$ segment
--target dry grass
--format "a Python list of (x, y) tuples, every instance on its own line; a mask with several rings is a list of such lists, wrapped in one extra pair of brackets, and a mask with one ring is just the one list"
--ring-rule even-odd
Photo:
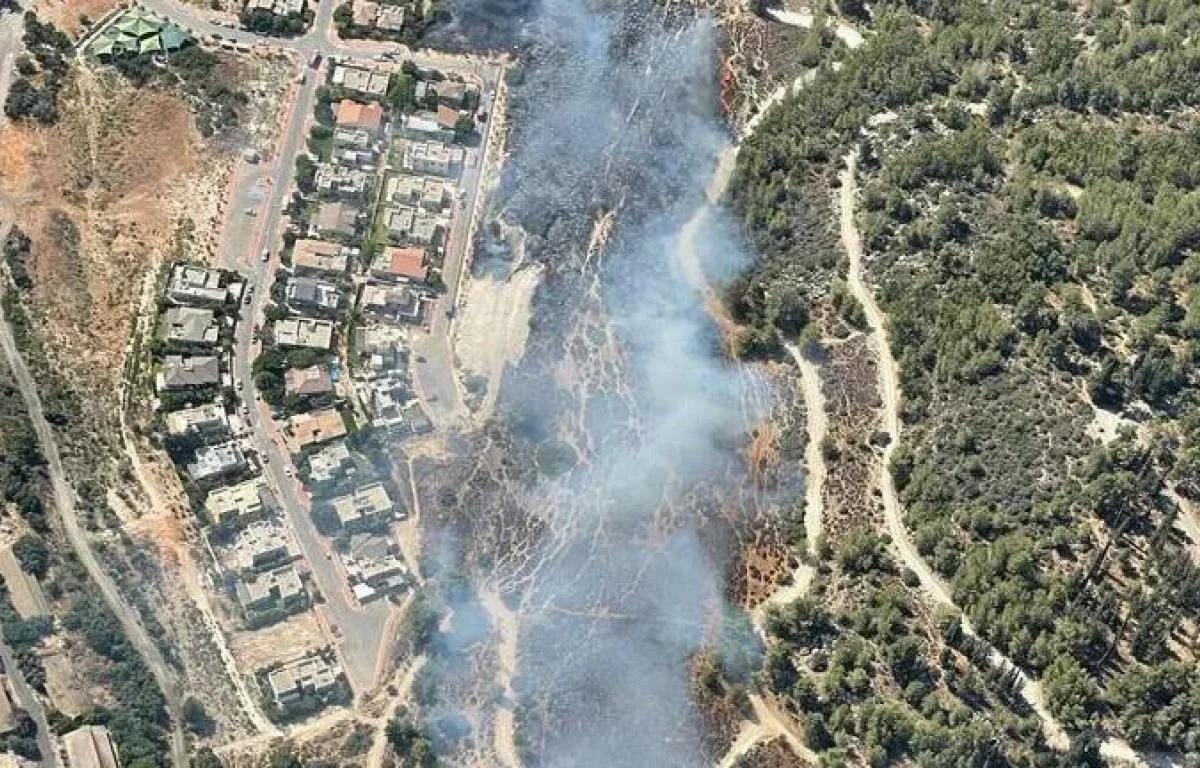
[(273, 625), (254, 631), (237, 632), (230, 639), (230, 649), (238, 663), (239, 669), (254, 670), (272, 663), (292, 658), (328, 644), (314, 613), (310, 611), (289, 618)]
[(51, 357), (92, 407), (111, 413), (119, 383), (125, 345), (129, 337), (139, 279), (169, 248), (177, 225), (164, 212), (164, 201), (172, 197), (199, 162), (198, 138), (187, 107), (178, 97), (162, 92), (133, 89), (112, 74), (101, 76), (75, 73), (65, 89), (61, 123), (51, 128), (10, 125), (0, 142), (0, 186), (16, 208), (17, 223), (33, 240), (30, 269), (33, 284), (29, 305), (36, 308)]
[(118, 5), (118, 0), (40, 0), (37, 4), (37, 11), (42, 18), (50, 21), (76, 39), (81, 34), (83, 25), (81, 20), (85, 18), (94, 23)]

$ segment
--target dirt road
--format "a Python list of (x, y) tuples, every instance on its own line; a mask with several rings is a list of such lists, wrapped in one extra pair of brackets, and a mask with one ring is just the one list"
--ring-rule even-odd
[[(864, 277), (862, 239), (855, 222), (855, 208), (857, 193), (855, 152), (845, 156), (845, 168), (840, 175), (841, 183), (839, 198), (841, 236), (849, 258), (848, 286), (861, 305), (867, 319), (878, 361), (879, 383), (883, 404), (882, 425), (889, 437), (879, 468), (879, 483), (884, 505), (886, 526), (901, 563), (917, 575), (923, 590), (934, 603), (948, 607), (961, 616), (963, 632), (979, 638), (970, 621), (953, 601), (950, 589), (919, 554), (904, 525), (903, 514), (889, 466), (892, 454), (899, 441), (901, 424), (899, 415), (900, 393), (898, 366), (888, 343), (885, 317)], [(1040, 682), (1028, 677), (1009, 659), (996, 648), (991, 646), (988, 659), (993, 667), (1018, 669), (1023, 698), (1040, 718), (1047, 743), (1058, 749), (1066, 749), (1071, 744), (1066, 731), (1050, 712)], [(1107, 758), (1134, 765), (1162, 764), (1163, 757), (1141, 755), (1120, 739), (1109, 738), (1102, 744), (1101, 751)]]
[(75, 492), (68, 482), (52, 430), (45, 418), (35, 383), (19, 351), (6, 318), (0, 317), (0, 343), (26, 405), (42, 451), (46, 459), (55, 501), (67, 540), (122, 626), (125, 635), (146, 664), (163, 693), (172, 722), (171, 741), (172, 762), (175, 768), (187, 768), (189, 763), (180, 722), (180, 695), (174, 674), (141, 623), (136, 613), (121, 597), (116, 587), (97, 559), (80, 524), (75, 503)]
[[(807, 441), (805, 449), (805, 489), (804, 522), (808, 555), (816, 557), (822, 529), (823, 497), (826, 469), (822, 445), (827, 433), (827, 419), (818, 366), (806, 358), (794, 344), (785, 342), (785, 347), (800, 371), (802, 398), (805, 406)], [(807, 593), (815, 576), (815, 569), (807, 563), (800, 563), (794, 571), (790, 583), (780, 586), (754, 610), (755, 626), (762, 627), (766, 612), (770, 607), (787, 605)]]
[(1168, 498), (1175, 503), (1179, 510), (1179, 514), (1176, 520), (1176, 526), (1181, 529), (1190, 542), (1191, 557), (1194, 563), (1200, 566), (1200, 513), (1193, 502), (1179, 494), (1176, 488), (1168, 485), (1164, 491)]
[(397, 687), (397, 693), (391, 700), (385, 712), (378, 722), (372, 744), (367, 756), (366, 764), (367, 768), (381, 768), (388, 754), (387, 725), (393, 718), (398, 708), (409, 699), (416, 678), (427, 659), (423, 654), (415, 658), (410, 666), (404, 673)]

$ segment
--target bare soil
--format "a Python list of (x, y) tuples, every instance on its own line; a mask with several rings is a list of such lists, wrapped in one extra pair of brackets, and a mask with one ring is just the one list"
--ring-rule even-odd
[(50, 21), (73, 38), (78, 38), (83, 31), (84, 21), (96, 22), (118, 5), (118, 0), (37, 0), (36, 10), (43, 19)]
[(230, 649), (238, 663), (239, 669), (254, 670), (274, 662), (292, 658), (307, 651), (324, 647), (328, 643), (314, 613), (306, 612), (259, 630), (234, 633), (230, 639)]

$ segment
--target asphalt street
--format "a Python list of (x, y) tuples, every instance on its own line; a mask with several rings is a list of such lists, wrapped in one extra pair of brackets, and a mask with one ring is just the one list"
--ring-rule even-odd
[[(254, 390), (252, 363), (261, 346), (252, 337), (265, 324), (264, 313), (279, 264), (284, 210), (292, 191), (296, 157), (304, 150), (319, 85), (324, 79), (324, 59), (318, 73), (306, 67), (304, 82), (297, 85), (280, 137), (268, 165), (243, 167), (235, 178), (218, 261), (243, 273), (256, 290), (236, 333), (233, 372), (248, 405), (248, 418), (267, 479), (275, 489), (324, 603), (319, 609), (334, 626), (347, 676), (356, 692), (371, 688), (378, 664), (380, 645), (391, 610), (387, 600), (361, 606), (349, 593), (343, 575), (332, 559), (332, 546), (317, 532), (309, 513), (310, 501), (295, 475), (293, 464), (268, 407)], [(290, 40), (261, 38), (250, 33), (216, 25), (192, 7), (165, 0), (143, 0), (146, 6), (191, 28), (194, 34), (208, 34), (246, 44), (266, 44), (292, 50), (306, 66), (315, 54), (371, 61), (382, 51), (393, 51), (423, 66), (455, 71), (476, 81), (492, 95), (502, 71), (498, 64), (481, 60), (465, 61), (433, 52), (415, 54), (395, 44), (374, 44), (364, 47), (332, 41), (332, 0), (320, 2), (312, 30), (305, 36)], [(468, 217), (474, 209), (482, 164), (479, 160), (464, 172), (463, 222), (457, 223), (447, 248), (445, 278), (449, 291), (436, 310), (429, 334), (418, 334), (429, 363), (420, 371), (435, 408), (457, 401), (445, 306), (453, 305), (468, 244)], [(255, 207), (250, 191), (266, 180), (266, 193), (253, 217), (245, 215), (246, 208)], [(267, 261), (260, 259), (264, 249), (270, 254)], [(480, 159), (487, 147), (479, 147)]]

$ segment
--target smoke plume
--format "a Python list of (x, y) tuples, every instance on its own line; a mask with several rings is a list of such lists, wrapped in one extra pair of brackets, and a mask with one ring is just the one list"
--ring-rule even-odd
[[(445, 33), (477, 46), (520, 48), (524, 57), (512, 81), (510, 154), (500, 195), (505, 217), (527, 231), (531, 254), (546, 266), (526, 356), (502, 384), (500, 411), (530, 456), (542, 457), (544, 473), (519, 501), (524, 510), (546, 524), (536, 551), (491, 576), (507, 585), (522, 617), (518, 693), (523, 731), (542, 765), (560, 768), (704, 765), (700, 722), (689, 692), (688, 662), (723, 615), (723, 564), (715, 554), (713, 530), (726, 489), (743, 481), (735, 453), (758, 414), (744, 407), (745, 374), (720, 359), (714, 330), (675, 262), (683, 224), (698, 210), (719, 149), (726, 143), (715, 110), (716, 31), (709, 19), (669, 16), (648, 0), (607, 7), (580, 0), (555, 0), (539, 5), (487, 0), (452, 7), (458, 23)], [(727, 226), (704, 229), (701, 259), (729, 274), (743, 258)], [(597, 221), (614, 222), (603, 247), (596, 247)], [(497, 16), (497, 3), (512, 13)]]

